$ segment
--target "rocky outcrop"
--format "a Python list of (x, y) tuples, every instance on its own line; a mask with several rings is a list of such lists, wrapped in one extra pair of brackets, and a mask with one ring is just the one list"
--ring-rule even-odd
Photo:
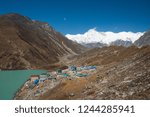
[(86, 43), (88, 44), (82, 43), (82, 45), (86, 47), (91, 49), (92, 48), (100, 48), (108, 46), (107, 44), (99, 43)]
[(150, 31), (148, 31), (136, 41), (134, 43), (136, 46), (141, 47), (146, 45), (150, 45)]
[(111, 42), (110, 45), (119, 46), (121, 46), (128, 47), (132, 45), (132, 41), (128, 40), (125, 41), (121, 40), (118, 39), (118, 40)]

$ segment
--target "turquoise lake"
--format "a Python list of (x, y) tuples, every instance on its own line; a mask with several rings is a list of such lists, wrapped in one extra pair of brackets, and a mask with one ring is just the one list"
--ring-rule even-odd
[(46, 70), (13, 70), (11, 71), (0, 71), (0, 100), (9, 100), (13, 99), (13, 98), (15, 94), (25, 82), (29, 79), (31, 75), (39, 75), (46, 72)]

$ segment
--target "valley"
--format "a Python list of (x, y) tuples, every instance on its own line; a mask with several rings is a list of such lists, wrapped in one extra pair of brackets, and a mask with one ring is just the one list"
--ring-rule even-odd
[[(28, 17), (13, 13), (13, 14), (0, 15), (0, 68), (2, 72), (5, 71), (7, 72), (11, 70), (17, 71), (18, 70), (46, 70), (47, 72), (39, 74), (31, 74), (27, 76), (26, 81), (21, 82), (18, 86), (13, 92), (17, 92), (13, 99), (20, 100), (36, 100), (34, 99), (43, 100), (75, 100), (79, 99), (84, 100), (97, 100), (101, 99), (108, 100), (112, 99), (116, 100), (121, 99), (150, 99), (150, 52), (149, 31), (145, 33), (125, 33), (113, 34), (116, 38), (108, 41), (108, 39), (110, 32), (104, 34), (98, 33), (94, 30), (90, 30), (88, 34), (85, 32), (86, 38), (83, 38), (83, 41), (87, 41), (86, 45), (82, 43), (80, 38), (78, 44), (75, 36), (75, 40), (69, 39), (65, 36), (56, 30), (47, 23), (30, 19)], [(98, 40), (101, 38), (101, 34), (103, 36), (103, 40), (93, 43), (92, 38)], [(126, 35), (121, 39), (115, 35)], [(70, 70), (73, 65), (76, 70)], [(3, 84), (7, 84), (7, 80), (4, 80)], [(20, 74), (18, 78), (24, 78)], [(127, 37), (131, 36), (132, 40)], [(62, 72), (58, 74), (58, 70)], [(96, 36), (100, 34), (100, 37)], [(79, 37), (83, 37), (80, 34)], [(107, 43), (101, 43), (102, 41)], [(11, 78), (13, 79), (13, 75)]]

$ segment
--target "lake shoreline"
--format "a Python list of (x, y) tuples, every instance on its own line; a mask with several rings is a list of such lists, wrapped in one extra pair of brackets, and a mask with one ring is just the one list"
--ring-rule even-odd
[(39, 75), (43, 73), (47, 72), (47, 70), (3, 70), (1, 71), (0, 72), (0, 93), (1, 91), (0, 98), (2, 100), (14, 100), (17, 94), (28, 80), (29, 80), (30, 76), (36, 74), (34, 75)]

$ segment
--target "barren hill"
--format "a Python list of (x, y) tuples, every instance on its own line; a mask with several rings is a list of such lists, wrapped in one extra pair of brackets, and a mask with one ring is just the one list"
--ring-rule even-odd
[(149, 46), (145, 46), (141, 48), (140, 49), (134, 46), (132, 46), (128, 48), (122, 47), (111, 46), (109, 47), (99, 48), (93, 49), (88, 51), (83, 54), (73, 57), (70, 63), (78, 66), (89, 65), (96, 65), (97, 67), (96, 73), (91, 76), (87, 78), (82, 78), (70, 80), (67, 80), (58, 86), (53, 89), (48, 91), (45, 95), (41, 96), (40, 99), (150, 99), (150, 48)]
[(38, 67), (42, 68), (42, 66), (49, 65), (49, 64), (58, 62), (59, 60), (58, 58), (64, 55), (80, 53), (81, 52), (85, 49), (84, 47), (74, 42), (69, 40), (64, 36), (60, 33), (56, 31), (47, 23), (38, 21), (34, 21), (27, 17), (17, 14), (7, 14), (5, 15), (1, 15), (0, 18), (0, 69), (25, 69), (38, 68)]

